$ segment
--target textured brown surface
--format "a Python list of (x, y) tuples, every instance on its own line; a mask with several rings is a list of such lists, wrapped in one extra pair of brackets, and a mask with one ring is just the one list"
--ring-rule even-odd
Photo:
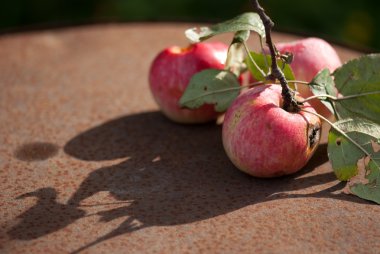
[[(200, 126), (183, 126), (171, 123), (159, 113), (148, 90), (147, 75), (149, 64), (158, 51), (171, 44), (186, 45), (183, 30), (190, 26), (185, 24), (128, 24), (124, 25), (103, 25), (2, 36), (0, 44), (0, 253), (66, 253), (78, 250), (94, 253), (336, 253), (380, 253), (380, 223), (378, 219), (380, 207), (341, 192), (344, 185), (335, 180), (326, 156), (326, 145), (322, 144), (306, 168), (296, 175), (270, 180), (255, 179), (237, 171), (226, 157), (221, 144), (220, 128), (211, 124)], [(355, 52), (337, 48), (343, 61), (359, 55)], [(275, 40), (291, 40), (295, 37), (276, 34)], [(225, 36), (220, 39), (228, 42), (231, 37)]]

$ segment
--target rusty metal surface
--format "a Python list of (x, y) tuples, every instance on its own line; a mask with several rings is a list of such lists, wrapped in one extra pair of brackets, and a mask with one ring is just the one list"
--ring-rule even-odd
[[(222, 147), (220, 126), (212, 125), (183, 126), (169, 122), (158, 111), (148, 90), (147, 75), (150, 62), (158, 51), (172, 44), (187, 45), (182, 31), (190, 26), (185, 24), (121, 24), (115, 25), (101, 25), (0, 36), (0, 253), (132, 253), (379, 253), (380, 223), (378, 219), (380, 207), (343, 192), (344, 185), (335, 180), (326, 156), (326, 145), (322, 144), (313, 158), (303, 170), (295, 175), (267, 180), (252, 178), (236, 170), (225, 155)], [(340, 56), (345, 60), (358, 56), (357, 52), (337, 47)], [(275, 41), (291, 40), (296, 37), (275, 33)], [(221, 40), (229, 42), (230, 36), (221, 36)]]

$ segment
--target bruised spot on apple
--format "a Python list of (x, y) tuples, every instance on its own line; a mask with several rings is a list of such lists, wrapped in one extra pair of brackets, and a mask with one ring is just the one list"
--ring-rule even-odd
[[(276, 46), (280, 53), (284, 54), (285, 52), (289, 52), (293, 54), (294, 58), (293, 62), (290, 64), (297, 80), (309, 82), (313, 79), (316, 74), (323, 69), (328, 68), (332, 72), (343, 64), (342, 63), (335, 49), (327, 42), (319, 38), (310, 37), (312, 38), (308, 38), (289, 42), (277, 43)], [(331, 112), (317, 99), (310, 101), (310, 105), (321, 115), (328, 118), (331, 116)], [(304, 99), (313, 95), (309, 88), (304, 85), (298, 85), (298, 91)]]
[[(236, 99), (226, 113), (224, 119), (222, 135), (224, 147), (227, 155), (236, 167), (249, 174), (258, 177), (274, 177), (294, 173), (304, 167), (315, 151), (319, 143), (320, 137), (321, 123), (319, 118), (312, 114), (302, 111), (295, 113), (288, 112), (282, 109), (282, 105), (281, 86), (272, 84), (273, 85), (263, 85), (253, 88), (242, 94)], [(316, 112), (307, 102), (301, 107), (309, 112)]]
[(179, 101), (184, 92), (187, 87), (190, 80), (193, 75), (203, 70), (211, 68), (218, 69), (223, 69), (227, 57), (228, 45), (218, 42), (207, 42), (193, 44), (186, 48), (182, 48), (175, 46), (167, 48), (158, 54), (152, 63), (149, 74), (149, 82), (152, 95), (163, 113), (170, 119), (176, 122), (183, 123), (201, 123), (211, 121), (217, 118), (218, 114), (214, 109), (214, 105), (204, 105), (197, 109), (188, 109), (179, 107)]

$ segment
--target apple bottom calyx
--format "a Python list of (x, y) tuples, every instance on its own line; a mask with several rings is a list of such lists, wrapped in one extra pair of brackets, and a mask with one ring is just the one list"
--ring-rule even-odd
[(314, 114), (315, 110), (307, 103), (301, 106), (301, 111), (297, 113), (286, 112), (282, 107), (281, 86), (272, 84), (259, 86), (249, 90), (238, 97), (227, 111), (224, 119), (222, 135), (224, 147), (227, 155), (235, 166), (239, 169), (251, 175), (258, 177), (272, 177), (290, 174), (294, 173), (304, 167), (314, 153), (319, 144), (321, 127), (320, 119)]

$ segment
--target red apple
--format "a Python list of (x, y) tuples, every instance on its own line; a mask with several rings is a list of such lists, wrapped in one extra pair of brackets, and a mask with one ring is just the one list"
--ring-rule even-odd
[(216, 69), (223, 69), (227, 56), (228, 46), (219, 42), (208, 42), (206, 43), (199, 43), (193, 44), (186, 48), (181, 48), (177, 46), (173, 46), (166, 49), (159, 53), (154, 60), (151, 66), (149, 76), (150, 89), (155, 100), (164, 114), (170, 119), (176, 122), (185, 123), (202, 123), (216, 119), (218, 115), (215, 111), (213, 105), (204, 105), (197, 109), (192, 110), (179, 107), (179, 101), (185, 90), (192, 76), (196, 73), (205, 69), (213, 68)]
[[(322, 69), (327, 68), (332, 72), (343, 64), (334, 48), (327, 42), (318, 38), (308, 38), (290, 42), (276, 43), (277, 49), (282, 53), (289, 52), (293, 53), (294, 59), (291, 65), (293, 71), (297, 80), (300, 80), (310, 82), (317, 73)], [(326, 117), (331, 117), (331, 112), (318, 100), (316, 99), (309, 102), (316, 111)], [(298, 91), (304, 99), (313, 95), (309, 88), (304, 85), (298, 85)]]
[[(293, 173), (304, 167), (313, 154), (319, 144), (321, 124), (320, 119), (315, 115), (301, 111), (298, 113), (290, 113), (281, 108), (282, 104), (281, 86), (272, 84), (273, 85), (261, 85), (251, 89), (239, 96), (233, 103), (227, 111), (224, 119), (222, 135), (223, 143), (226, 153), (235, 166), (241, 170), (251, 175), (258, 177), (274, 177)], [(315, 111), (307, 102), (302, 108), (315, 113)]]

